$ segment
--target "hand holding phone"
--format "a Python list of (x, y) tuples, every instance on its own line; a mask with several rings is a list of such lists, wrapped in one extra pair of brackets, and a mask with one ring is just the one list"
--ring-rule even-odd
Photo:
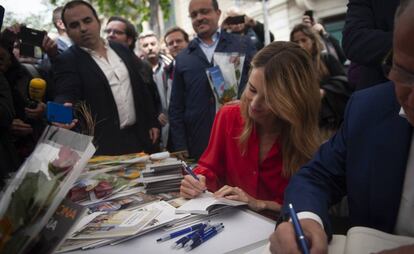
[(314, 10), (307, 10), (304, 12), (304, 16), (308, 16), (309, 17), (312, 24), (312, 25), (314, 24), (313, 11)]
[(43, 40), (46, 34), (46, 32), (26, 27), (27, 26), (22, 26), (20, 29), (19, 38), (21, 39), (22, 43), (34, 46), (42, 47)]
[(69, 124), (73, 121), (73, 116), (72, 107), (68, 107), (58, 103), (50, 102), (51, 101), (47, 102), (47, 120), (50, 122), (55, 122), (60, 123)]
[(230, 25), (231, 24), (241, 24), (245, 23), (245, 15), (241, 15), (237, 16), (231, 16), (225, 19), (226, 23)]
[(46, 32), (26, 27), (27, 26), (21, 26), (19, 31), (18, 36), (20, 39), (20, 55), (28, 57), (38, 58), (42, 58), (42, 51), (41, 49), (44, 37), (46, 36)]

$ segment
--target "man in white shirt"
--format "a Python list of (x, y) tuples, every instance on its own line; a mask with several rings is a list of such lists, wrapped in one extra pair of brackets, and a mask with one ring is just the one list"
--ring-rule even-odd
[(156, 85), (159, 96), (160, 101), (158, 110), (159, 110), (158, 120), (163, 127), (162, 131), (161, 140), (163, 149), (167, 147), (168, 127), (165, 122), (168, 110), (171, 91), (171, 87), (169, 86), (168, 79), (166, 71), (167, 67), (171, 64), (172, 58), (161, 52), (160, 44), (158, 38), (152, 31), (148, 31), (148, 32), (140, 34), (139, 39), (139, 46), (142, 53), (142, 57), (151, 65), (153, 73), (153, 78)]
[(65, 103), (65, 102), (76, 103), (84, 100), (91, 111), (91, 117), (95, 119), (94, 134), (94, 141), (97, 146), (97, 154), (123, 154), (143, 151), (148, 152), (153, 152), (157, 150), (156, 142), (159, 136), (159, 130), (152, 98), (138, 71), (143, 63), (128, 49), (120, 44), (106, 41), (100, 37), (100, 22), (94, 9), (88, 2), (76, 0), (67, 3), (62, 10), (62, 20), (65, 24), (68, 35), (75, 45), (65, 51), (53, 61), (54, 77), (57, 91), (55, 101)]
[[(364, 226), (399, 235), (414, 236), (414, 136), (412, 131), (414, 124), (414, 46), (414, 0), (402, 1), (396, 15), (393, 48), (393, 64), (387, 77), (392, 81), (355, 93), (349, 101), (343, 125), (337, 134), (330, 140), (321, 146), (311, 162), (303, 167), (291, 180), (286, 190), (282, 217), (285, 222), (278, 224), (276, 230), (270, 237), (272, 253), (301, 253), (297, 244), (293, 227), (288, 215), (288, 204), (292, 203), (295, 208), (310, 248), (310, 253), (327, 253), (328, 240), (332, 234), (328, 213), (329, 207), (341, 199), (344, 195), (348, 196), (350, 226)], [(414, 245), (393, 249), (386, 253), (414, 253)]]

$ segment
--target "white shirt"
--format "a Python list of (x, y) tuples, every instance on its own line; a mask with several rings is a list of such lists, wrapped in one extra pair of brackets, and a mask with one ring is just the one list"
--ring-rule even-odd
[[(414, 222), (413, 218), (414, 212), (414, 135), (412, 135), (410, 148), (407, 163), (402, 194), (399, 211), (395, 228), (394, 232), (399, 235), (414, 236)], [(402, 107), (400, 111), (400, 116), (407, 118), (406, 115)]]
[(214, 53), (219, 41), (220, 35), (220, 29), (219, 29), (212, 35), (212, 39), (213, 43), (210, 45), (209, 45), (205, 43), (198, 37), (195, 38), (206, 57), (211, 64)]
[(107, 79), (111, 89), (117, 108), (119, 118), (120, 128), (122, 129), (128, 126), (135, 124), (136, 120), (136, 116), (135, 107), (130, 78), (128, 70), (125, 64), (122, 60), (116, 53), (109, 45), (107, 40), (104, 40), (105, 47), (107, 55), (107, 59), (100, 55), (96, 52), (90, 49), (86, 48), (82, 48), (90, 55), (100, 68), (105, 75)]

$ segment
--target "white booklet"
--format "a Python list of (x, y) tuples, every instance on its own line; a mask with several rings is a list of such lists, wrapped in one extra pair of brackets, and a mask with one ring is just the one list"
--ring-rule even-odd
[(215, 198), (211, 192), (206, 192), (195, 198), (188, 201), (183, 205), (177, 208), (175, 212), (177, 213), (204, 214), (206, 215), (219, 206), (238, 206), (245, 205), (248, 203), (228, 199), (224, 198)]
[(414, 244), (414, 238), (412, 237), (403, 236), (395, 235), (387, 233), (374, 229), (366, 227), (353, 227), (348, 231), (346, 236), (342, 235), (334, 235), (332, 240), (329, 246), (329, 254), (345, 254), (358, 253), (363, 254), (376, 253), (383, 250), (391, 249), (399, 247), (405, 245), (409, 245)]
[(159, 210), (146, 211), (136, 210), (128, 211), (130, 210), (123, 210), (119, 211), (111, 212), (100, 214), (87, 224), (85, 226), (82, 230), (79, 231), (73, 236), (69, 239), (88, 239), (111, 238), (124, 237), (136, 234), (151, 222), (155, 218), (157, 217), (160, 212)]

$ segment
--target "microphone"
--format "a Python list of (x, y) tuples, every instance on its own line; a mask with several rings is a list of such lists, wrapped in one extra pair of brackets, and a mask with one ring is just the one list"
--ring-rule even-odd
[(43, 101), (46, 90), (46, 82), (44, 79), (38, 78), (34, 78), (30, 81), (29, 86), (29, 97), (27, 103), (27, 107), (30, 108), (36, 108), (38, 102), (42, 102)]

